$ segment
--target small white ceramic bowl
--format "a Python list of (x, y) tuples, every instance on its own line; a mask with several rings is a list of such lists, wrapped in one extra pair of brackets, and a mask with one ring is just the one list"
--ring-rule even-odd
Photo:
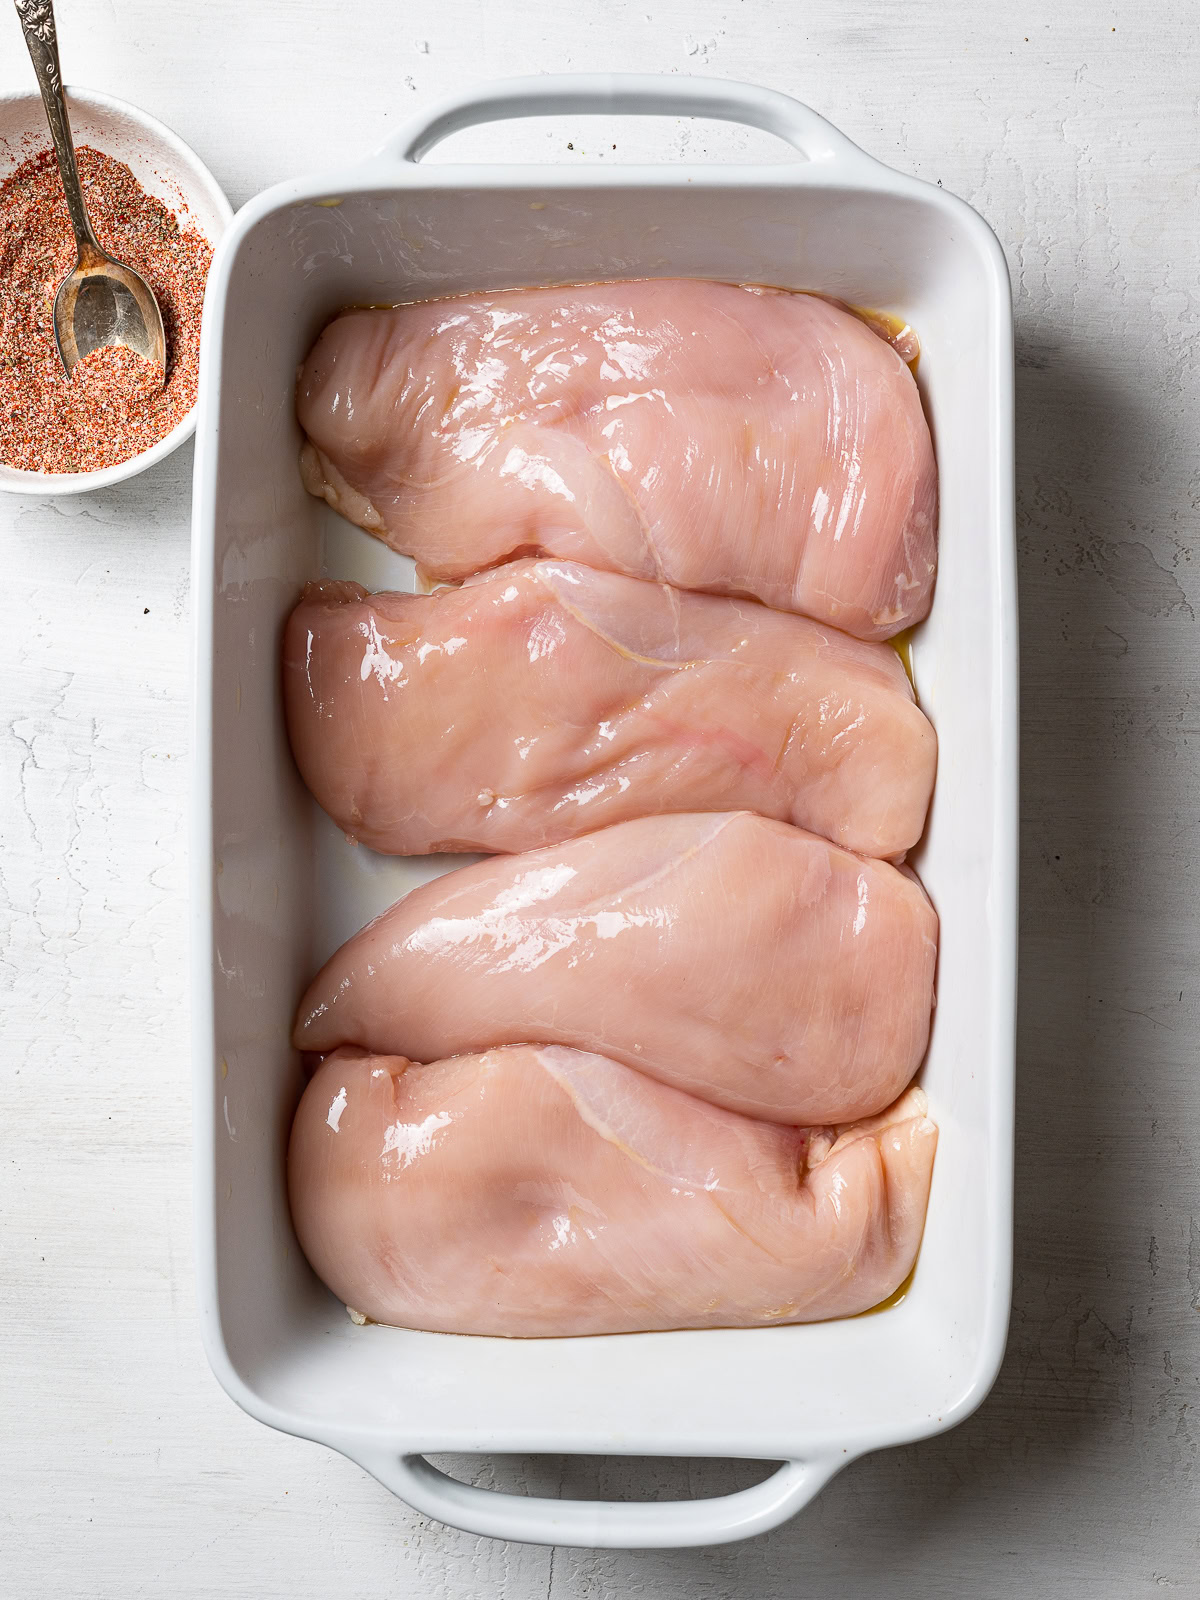
[[(214, 247), (232, 217), (232, 208), (216, 181), (194, 152), (164, 125), (132, 105), (98, 92), (68, 87), (67, 95), (75, 144), (88, 144), (127, 164), (143, 188), (164, 203), (184, 225), (199, 229)], [(148, 449), (119, 464), (98, 471), (60, 474), (28, 472), (0, 465), (0, 491), (45, 496), (76, 494), (110, 486), (136, 475), (168, 456), (195, 431), (194, 408), (173, 430)], [(0, 183), (28, 157), (49, 147), (50, 139), (40, 94), (34, 91), (0, 95)]]

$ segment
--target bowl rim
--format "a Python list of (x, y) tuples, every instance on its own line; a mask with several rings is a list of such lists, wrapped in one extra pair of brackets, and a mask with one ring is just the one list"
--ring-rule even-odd
[[(78, 473), (41, 473), (0, 465), (0, 493), (47, 497), (79, 494), (110, 487), (149, 469), (178, 449), (196, 431), (196, 403), (177, 425), (152, 446), (122, 462), (95, 471)], [(119, 113), (150, 132), (177, 157), (179, 174), (189, 180), (179, 187), (202, 192), (220, 218), (219, 228), (210, 241), (214, 248), (234, 217), (233, 207), (211, 171), (191, 147), (168, 126), (138, 106), (102, 91), (69, 84), (64, 86), (68, 100), (92, 111)], [(0, 108), (26, 101), (40, 108), (41, 98), (37, 89), (0, 91)]]

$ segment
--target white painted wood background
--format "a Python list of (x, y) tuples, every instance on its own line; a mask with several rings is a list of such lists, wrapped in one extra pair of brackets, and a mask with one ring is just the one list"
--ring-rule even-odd
[[(1008, 1361), (990, 1401), (948, 1437), (855, 1464), (788, 1528), (748, 1545), (688, 1553), (593, 1553), (504, 1546), (424, 1523), (346, 1461), (250, 1422), (217, 1389), (197, 1342), (191, 1263), (184, 815), (188, 781), (188, 450), (125, 488), (58, 504), (0, 497), (0, 1592), (14, 1600), (237, 1596), (239, 1600), (693, 1597), (1010, 1597), (1115, 1600), (1199, 1591), (1200, 1326), (1199, 841), (1200, 370), (1196, 358), (1200, 248), (1200, 10), (1193, 0), (861, 0), (837, 7), (775, 0), (150, 0), (59, 0), (66, 78), (143, 104), (207, 158), (236, 205), (278, 178), (361, 153), (429, 98), (494, 75), (564, 69), (641, 69), (745, 77), (807, 98), (877, 156), (961, 193), (993, 223), (1009, 253), (1018, 317), (1024, 820), (1016, 1295)], [(558, 124), (461, 137), (459, 148), (588, 160), (703, 152), (734, 160), (766, 141), (669, 122), (613, 130)], [(569, 1493), (716, 1493), (752, 1479), (746, 1465), (551, 1461), (499, 1464), (495, 1479)], [(11, 7), (0, 7), (0, 87), (31, 81)]]

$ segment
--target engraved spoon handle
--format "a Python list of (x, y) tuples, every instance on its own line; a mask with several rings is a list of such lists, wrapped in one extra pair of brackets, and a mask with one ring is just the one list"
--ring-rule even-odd
[(69, 214), (81, 262), (85, 262), (94, 254), (103, 254), (89, 219), (78, 173), (67, 107), (62, 86), (56, 28), (52, 0), (14, 0), (41, 93), (62, 181)]

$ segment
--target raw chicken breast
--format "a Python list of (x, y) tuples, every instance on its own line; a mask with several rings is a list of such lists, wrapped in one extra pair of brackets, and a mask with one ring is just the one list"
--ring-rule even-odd
[(937, 1135), (920, 1090), (910, 1090), (881, 1118), (839, 1129), (784, 1128), (722, 1111), (598, 1055), (519, 1045), (418, 1067), (399, 1057), (340, 1050), (323, 1063), (300, 1102), (289, 1150), (289, 1187), (296, 1230), (310, 1264), (339, 1298), (376, 1321), (429, 1330), (508, 1336), (571, 1336), (659, 1329), (765, 1325), (853, 1315), (877, 1304), (904, 1282), (921, 1240)]
[(357, 583), (311, 583), (287, 625), (284, 648), (285, 702), (292, 745), (302, 776), (320, 803), (348, 833), (378, 850), (402, 854), (449, 850), (517, 851), (562, 840), (628, 817), (668, 811), (751, 809), (810, 829), (865, 855), (899, 858), (920, 837), (934, 777), (937, 743), (894, 650), (748, 602), (700, 596), (570, 563), (524, 562), (435, 595), (368, 594)]
[(688, 589), (755, 596), (776, 609), (801, 612), (866, 639), (884, 639), (926, 615), (936, 566), (936, 470), (931, 439), (914, 379), (897, 352), (854, 314), (817, 296), (691, 280), (658, 280), (522, 290), (346, 313), (327, 326), (301, 369), (296, 410), (312, 446), (302, 461), (308, 487), (439, 579), (455, 579), (529, 553), (559, 557)]
[(737, 813), (656, 817), (627, 822), (561, 845), (471, 865), (415, 889), (341, 948), (314, 979), (300, 1007), (294, 1041), (304, 1050), (325, 1053), (344, 1043), (423, 1061), (515, 1043), (553, 1043), (599, 1052), (727, 1108), (774, 1121), (799, 1124), (835, 1123), (880, 1112), (908, 1085), (927, 1047), (936, 955), (936, 916), (916, 877), (882, 862), (866, 860), (780, 822)]

